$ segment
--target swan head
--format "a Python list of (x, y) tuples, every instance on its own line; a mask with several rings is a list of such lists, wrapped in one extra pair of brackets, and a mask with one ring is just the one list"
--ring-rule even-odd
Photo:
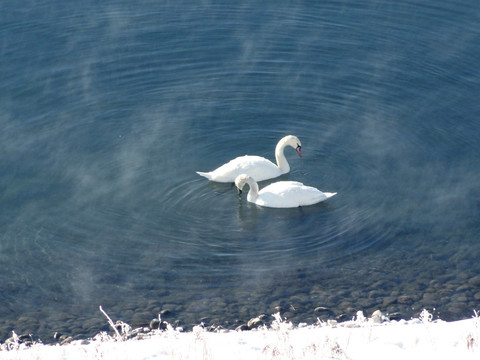
[(248, 184), (250, 189), (247, 196), (247, 201), (251, 202), (255, 202), (255, 200), (258, 196), (259, 189), (257, 183), (253, 178), (246, 174), (242, 174), (237, 176), (235, 180), (235, 184), (238, 190), (239, 197), (241, 197), (242, 191), (246, 183), (247, 184)]
[(235, 184), (237, 188), (239, 196), (240, 194), (241, 196), (244, 185), (248, 182), (248, 181), (250, 178), (251, 177), (246, 174), (242, 174), (238, 176), (237, 177), (235, 180)]
[(300, 157), (302, 157), (301, 148), (301, 143), (297, 136), (291, 135), (287, 135), (289, 136), (285, 136), (282, 140), (284, 141), (284, 145), (287, 146), (287, 145), (293, 147), (297, 152)]

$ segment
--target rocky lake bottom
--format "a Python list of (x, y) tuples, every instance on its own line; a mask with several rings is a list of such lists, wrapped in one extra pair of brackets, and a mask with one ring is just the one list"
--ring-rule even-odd
[[(304, 323), (311, 324), (332, 319), (339, 321), (351, 320), (360, 309), (369, 315), (378, 309), (394, 320), (418, 317), (425, 308), (436, 318), (446, 321), (451, 321), (470, 318), (479, 307), (480, 297), (480, 280), (479, 269), (474, 266), (464, 269), (451, 267), (457, 258), (462, 265), (468, 259), (473, 260), (475, 252), (460, 248), (450, 257), (440, 257), (426, 247), (408, 259), (393, 256), (386, 261), (367, 257), (354, 261), (358, 268), (354, 270), (338, 263), (316, 269), (315, 280), (299, 268), (288, 269), (265, 283), (259, 282), (249, 288), (216, 289), (190, 294), (185, 290), (181, 296), (169, 290), (152, 290), (149, 298), (138, 297), (137, 302), (124, 303), (121, 299), (93, 305), (91, 316), (77, 315), (64, 311), (31, 311), (16, 319), (1, 319), (0, 332), (2, 341), (11, 336), (12, 329), (18, 334), (30, 334), (46, 343), (55, 342), (54, 336), (55, 332), (79, 339), (91, 337), (110, 328), (104, 316), (97, 310), (100, 304), (116, 320), (121, 320), (133, 326), (146, 326), (160, 315), (161, 319), (175, 326), (179, 326), (187, 331), (201, 323), (213, 329), (219, 328), (234, 329), (246, 325), (250, 320), (260, 317), (262, 322), (268, 323), (271, 314), (279, 312), (282, 316), (295, 324)], [(295, 283), (296, 293), (289, 294), (288, 289), (274, 284)], [(427, 259), (429, 264), (427, 272), (422, 262)]]

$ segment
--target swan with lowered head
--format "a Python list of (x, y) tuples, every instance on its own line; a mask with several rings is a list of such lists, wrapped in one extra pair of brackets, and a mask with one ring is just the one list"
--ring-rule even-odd
[(247, 155), (238, 157), (210, 172), (196, 172), (200, 175), (211, 181), (227, 183), (228, 182), (234, 182), (237, 176), (244, 173), (249, 175), (258, 181), (274, 178), (287, 173), (290, 171), (290, 167), (285, 157), (284, 152), (285, 147), (289, 146), (294, 147), (301, 158), (301, 141), (295, 136), (289, 135), (282, 138), (277, 144), (275, 150), (276, 164), (260, 156), (253, 156)]
[(266, 207), (279, 208), (290, 208), (311, 205), (318, 203), (336, 195), (336, 193), (323, 192), (313, 187), (307, 186), (299, 182), (291, 181), (281, 181), (273, 183), (260, 190), (256, 181), (250, 175), (242, 174), (235, 179), (235, 184), (240, 194), (245, 184), (249, 185), (250, 189), (247, 196), (247, 201)]

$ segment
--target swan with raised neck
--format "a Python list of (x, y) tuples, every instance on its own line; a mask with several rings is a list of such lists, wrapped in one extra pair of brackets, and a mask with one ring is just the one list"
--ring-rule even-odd
[(302, 156), (301, 151), (301, 142), (296, 136), (292, 135), (288, 135), (279, 140), (276, 146), (275, 151), (275, 155), (277, 166), (283, 174), (290, 172), (290, 167), (288, 162), (286, 159), (284, 152), (285, 148), (288, 146), (295, 148), (300, 157)]
[(289, 146), (295, 149), (301, 158), (302, 155), (301, 150), (301, 143), (297, 136), (292, 135), (288, 135), (279, 140), (276, 146), (275, 151), (276, 164), (265, 158), (258, 156), (247, 155), (238, 157), (210, 172), (196, 172), (200, 175), (211, 181), (222, 182), (234, 182), (237, 176), (244, 173), (251, 176), (258, 181), (262, 181), (277, 177), (287, 173), (291, 170), (284, 153), (285, 148)]

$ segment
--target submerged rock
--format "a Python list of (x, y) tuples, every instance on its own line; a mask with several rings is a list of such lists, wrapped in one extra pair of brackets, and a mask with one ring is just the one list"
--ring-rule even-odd
[(63, 345), (71, 343), (73, 340), (74, 339), (70, 336), (62, 335), (64, 336), (60, 337), (60, 344)]
[(352, 316), (350, 316), (344, 313), (343, 313), (339, 315), (334, 318), (338, 321), (344, 321), (351, 320), (352, 318)]
[(315, 313), (330, 313), (332, 312), (329, 308), (320, 306), (318, 308), (317, 306), (314, 310)]
[(401, 313), (397, 312), (395, 312), (388, 315), (388, 316), (390, 320), (393, 320), (398, 321), (402, 319), (402, 317)]
[(333, 311), (329, 308), (321, 306), (319, 306), (314, 309), (314, 316), (317, 321), (326, 322), (329, 320), (335, 319), (336, 315), (334, 311)]
[(259, 317), (256, 317), (249, 320), (247, 324), (248, 328), (251, 329), (257, 328), (263, 325), (264, 324), (263, 320)]
[(247, 324), (242, 324), (235, 328), (235, 331), (245, 331), (250, 330), (250, 329)]
[(476, 287), (480, 286), (480, 275), (477, 275), (473, 277), (468, 280), (469, 284), (473, 286), (477, 286)]
[(149, 329), (154, 330), (158, 330), (156, 329), (162, 330), (166, 330), (168, 326), (168, 323), (164, 321), (160, 321), (159, 319), (155, 318), (151, 320), (149, 324)]
[(398, 303), (403, 304), (409, 304), (413, 303), (413, 299), (411, 297), (404, 295), (403, 296), (399, 296), (397, 300)]
[(155, 318), (151, 320), (149, 324), (149, 328), (153, 330), (156, 329), (158, 329), (160, 325), (160, 320)]

